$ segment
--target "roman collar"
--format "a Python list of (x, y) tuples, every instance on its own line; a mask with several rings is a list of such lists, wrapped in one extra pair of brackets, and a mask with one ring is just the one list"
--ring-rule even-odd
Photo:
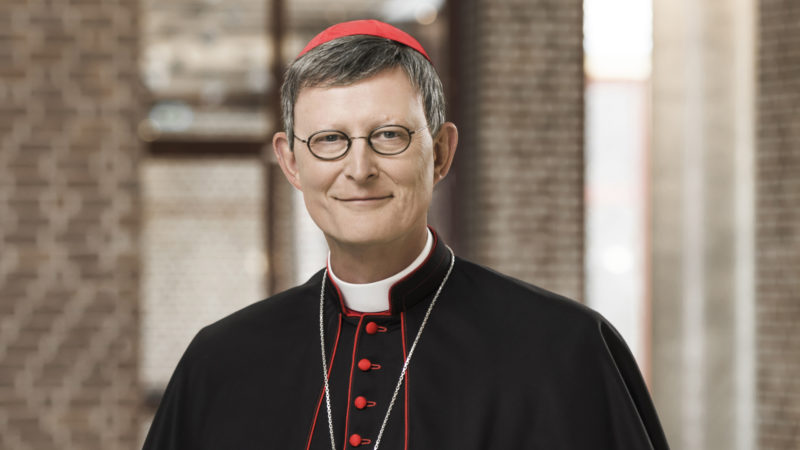
[(376, 313), (362, 313), (350, 310), (346, 306), (343, 300), (342, 295), (337, 285), (330, 277), (326, 277), (326, 299), (336, 305), (341, 312), (348, 316), (371, 315), (394, 315), (407, 310), (424, 301), (431, 299), (446, 273), (450, 263), (450, 254), (445, 245), (438, 236), (435, 230), (430, 228), (434, 240), (432, 250), (420, 266), (400, 280), (394, 283), (389, 291), (389, 297), (390, 310)]

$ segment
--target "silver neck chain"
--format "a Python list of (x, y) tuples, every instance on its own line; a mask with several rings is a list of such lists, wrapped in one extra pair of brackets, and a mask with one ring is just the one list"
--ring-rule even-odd
[[(374, 445), (373, 450), (377, 450), (381, 440), (391, 412), (404, 379), (410, 361), (416, 346), (426, 325), (432, 310), (444, 286), (450, 275), (454, 265), (455, 259), (453, 251), (448, 247), (447, 248), (450, 253), (450, 265), (429, 306), (406, 358), (389, 404), (384, 418)], [(323, 314), (325, 291), (325, 286), (327, 278), (327, 269), (323, 275), (321, 286), (319, 314), (319, 323), (323, 376), (329, 431), (332, 450), (336, 450), (332, 418), (331, 405), (328, 378), (328, 370), (325, 346), (325, 339)]]

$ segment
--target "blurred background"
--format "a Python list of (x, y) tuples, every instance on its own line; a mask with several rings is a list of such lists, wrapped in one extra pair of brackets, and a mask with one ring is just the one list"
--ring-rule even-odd
[(132, 449), (140, 446), (163, 390), (180, 355), (199, 328), (235, 310), (302, 281), (325, 265), (326, 243), (274, 162), (269, 139), (279, 126), (278, 88), (285, 67), (313, 35), (336, 21), (374, 17), (398, 25), (418, 38), (431, 56), (447, 89), (449, 118), (459, 126), (460, 141), (454, 170), (437, 191), (429, 220), (458, 254), (580, 301), (602, 312), (625, 336), (646, 377), (671, 445), (677, 449), (800, 449), (800, 51), (800, 3), (794, 0), (339, 0), (0, 0), (0, 449)]

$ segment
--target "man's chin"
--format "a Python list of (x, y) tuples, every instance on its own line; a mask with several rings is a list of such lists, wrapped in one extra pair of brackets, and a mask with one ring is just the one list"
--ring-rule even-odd
[(361, 247), (366, 247), (378, 245), (384, 245), (392, 241), (392, 240), (385, 235), (372, 231), (360, 233), (355, 230), (348, 230), (348, 232), (334, 235), (326, 235), (329, 242), (332, 240), (339, 246)]
[(341, 230), (337, 233), (325, 233), (330, 246), (335, 245), (342, 247), (364, 248), (366, 247), (392, 245), (398, 242), (409, 231), (382, 229), (377, 229), (373, 226), (360, 226), (356, 223)]

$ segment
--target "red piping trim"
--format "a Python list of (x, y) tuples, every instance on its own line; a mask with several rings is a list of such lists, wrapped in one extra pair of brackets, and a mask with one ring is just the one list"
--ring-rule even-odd
[[(316, 408), (314, 416), (308, 438), (307, 443), (306, 450), (309, 450), (313, 437), (315, 427), (318, 417), (324, 395), (324, 384), (323, 384), (318, 402)], [(330, 379), (330, 375), (332, 370), (335, 357), (338, 346), (341, 329), (342, 321), (342, 317), (339, 313), (338, 329), (328, 369), (328, 379)]]
[(346, 317), (357, 317), (361, 318), (367, 316), (391, 316), (392, 314), (390, 310), (386, 310), (384, 311), (371, 313), (367, 312), (360, 312), (349, 309), (343, 306), (343, 311), (344, 309)]
[(390, 308), (390, 312), (393, 306), (392, 301), (392, 292), (395, 287), (396, 286), (411, 277), (426, 265), (434, 253), (438, 243), (438, 236), (434, 230), (430, 226), (426, 227), (430, 230), (433, 237), (433, 241), (432, 246), (428, 254), (422, 263), (416, 268), (411, 272), (396, 282), (390, 287), (388, 297)]
[[(437, 270), (441, 265), (445, 264), (445, 260), (443, 258), (436, 267), (432, 267), (427, 277), (423, 279), (419, 280), (419, 281), (415, 286), (408, 288), (408, 291), (412, 291), (416, 289), (425, 283), (433, 277), (437, 275)], [(403, 305), (403, 309), (405, 309), (405, 302)]]
[[(393, 308), (392, 299), (392, 292), (396, 286), (412, 276), (428, 264), (428, 262), (436, 251), (436, 247), (439, 242), (439, 237), (434, 229), (428, 226), (428, 228), (433, 236), (433, 244), (430, 251), (424, 261), (415, 269), (392, 285), (389, 289), (389, 309)], [(436, 274), (436, 267), (430, 269), (430, 274), (426, 278), (422, 280), (415, 286), (407, 290), (412, 291), (427, 281)], [(402, 308), (405, 309), (405, 302), (403, 302)]]
[[(407, 367), (405, 375), (404, 392), (405, 399), (404, 404), (404, 427), (405, 431), (404, 440), (404, 449), (408, 450), (408, 438), (409, 434), (408, 419), (408, 378), (409, 376)], [(401, 313), (401, 327), (402, 333), (403, 355), (403, 362), (405, 365), (405, 359), (407, 358), (405, 324), (405, 313)]]
[(343, 311), (347, 312), (347, 309), (343, 302), (343, 296), (340, 289), (334, 280), (330, 275), (332, 272), (329, 265), (329, 260), (326, 264), (326, 270), (328, 273), (327, 279), (330, 280), (331, 283), (334, 287), (337, 292), (339, 303)]
[(364, 318), (361, 317), (357, 326), (354, 340), (351, 365), (347, 398), (347, 410), (345, 422), (344, 446), (343, 449), (346, 450), (348, 444), (349, 416), (350, 408), (352, 403), (351, 399), (353, 375), (354, 368), (356, 364), (355, 360), (356, 358), (356, 351), (362, 323)]

